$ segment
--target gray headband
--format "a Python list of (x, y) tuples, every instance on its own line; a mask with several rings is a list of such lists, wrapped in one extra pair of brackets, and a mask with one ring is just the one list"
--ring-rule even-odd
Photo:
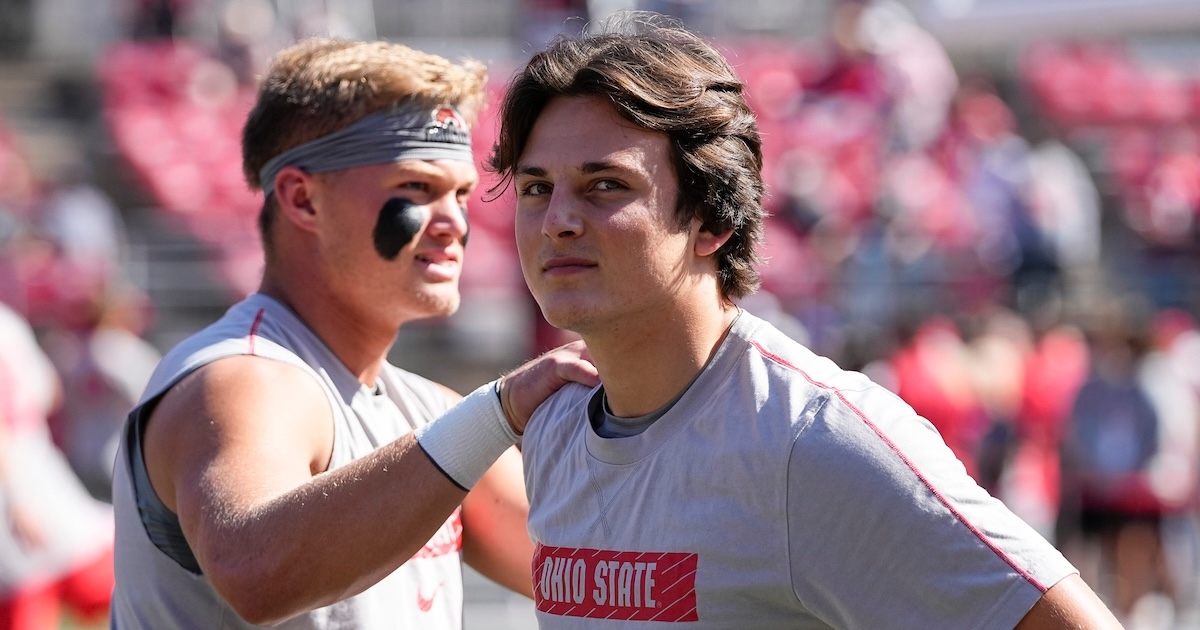
[(432, 109), (418, 109), (408, 106), (372, 113), (344, 128), (295, 147), (272, 158), (259, 170), (260, 182), (265, 195), (273, 193), (275, 177), (282, 168), (293, 165), (309, 174), (407, 159), (426, 160), (444, 159), (473, 162), (469, 129), (456, 110), (448, 106)]

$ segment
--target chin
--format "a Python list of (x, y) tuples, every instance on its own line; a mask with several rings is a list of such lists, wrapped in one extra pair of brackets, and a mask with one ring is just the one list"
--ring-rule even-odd
[(433, 317), (451, 316), (460, 308), (461, 300), (457, 295), (451, 299), (439, 300), (433, 306), (433, 312), (429, 315)]
[(427, 291), (416, 294), (410, 302), (414, 311), (420, 311), (422, 318), (431, 318), (449, 316), (457, 311), (461, 302), (461, 297), (456, 290), (448, 292)]
[(544, 319), (552, 326), (559, 329), (579, 333), (585, 326), (587, 319), (581, 309), (561, 305), (545, 304), (539, 304)]

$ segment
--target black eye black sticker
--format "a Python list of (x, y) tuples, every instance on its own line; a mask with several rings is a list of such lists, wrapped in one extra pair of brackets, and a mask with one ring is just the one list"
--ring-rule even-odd
[(375, 247), (380, 256), (389, 261), (394, 260), (403, 248), (419, 234), (426, 220), (427, 211), (425, 207), (403, 198), (396, 197), (388, 200), (382, 207), (373, 234)]

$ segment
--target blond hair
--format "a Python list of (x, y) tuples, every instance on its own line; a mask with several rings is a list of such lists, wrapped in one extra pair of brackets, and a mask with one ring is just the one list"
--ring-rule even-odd
[[(442, 57), (397, 44), (379, 41), (366, 42), (324, 38), (311, 38), (296, 43), (276, 55), (261, 83), (255, 104), (243, 128), (242, 141), (242, 167), (247, 184), (255, 191), (263, 186), (259, 172), (270, 159), (288, 150), (339, 130), (375, 112), (404, 104), (431, 108), (446, 105), (454, 106), (468, 124), (473, 125), (483, 101), (486, 72), (482, 64), (469, 60), (456, 64)], [(266, 257), (272, 258), (271, 234), (276, 210), (274, 195), (267, 195), (258, 218), (258, 225)]]
[(243, 129), (243, 171), (251, 188), (260, 189), (259, 171), (268, 160), (285, 151), (343, 128), (369, 114), (405, 103), (431, 108), (443, 105), (453, 105), (468, 123), (473, 124), (482, 101), (486, 74), (483, 65), (473, 61), (455, 64), (439, 56), (415, 50), (402, 45), (378, 41), (366, 42), (316, 38), (302, 41), (280, 52), (273, 61), (259, 89), (257, 101)]

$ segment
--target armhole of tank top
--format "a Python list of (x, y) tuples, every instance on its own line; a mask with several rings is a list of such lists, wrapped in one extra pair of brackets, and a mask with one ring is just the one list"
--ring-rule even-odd
[[(128, 433), (125, 437), (130, 477), (131, 490), (140, 525), (148, 541), (162, 553), (189, 573), (199, 576), (203, 572), (187, 544), (178, 521), (178, 515), (168, 508), (153, 488), (146, 465), (142, 446), (144, 429), (154, 411), (163, 398), (183, 377), (138, 407), (129, 423)], [(150, 520), (156, 516), (170, 525), (172, 539), (177, 539), (178, 544), (172, 544), (172, 540), (160, 540), (153, 534)]]

